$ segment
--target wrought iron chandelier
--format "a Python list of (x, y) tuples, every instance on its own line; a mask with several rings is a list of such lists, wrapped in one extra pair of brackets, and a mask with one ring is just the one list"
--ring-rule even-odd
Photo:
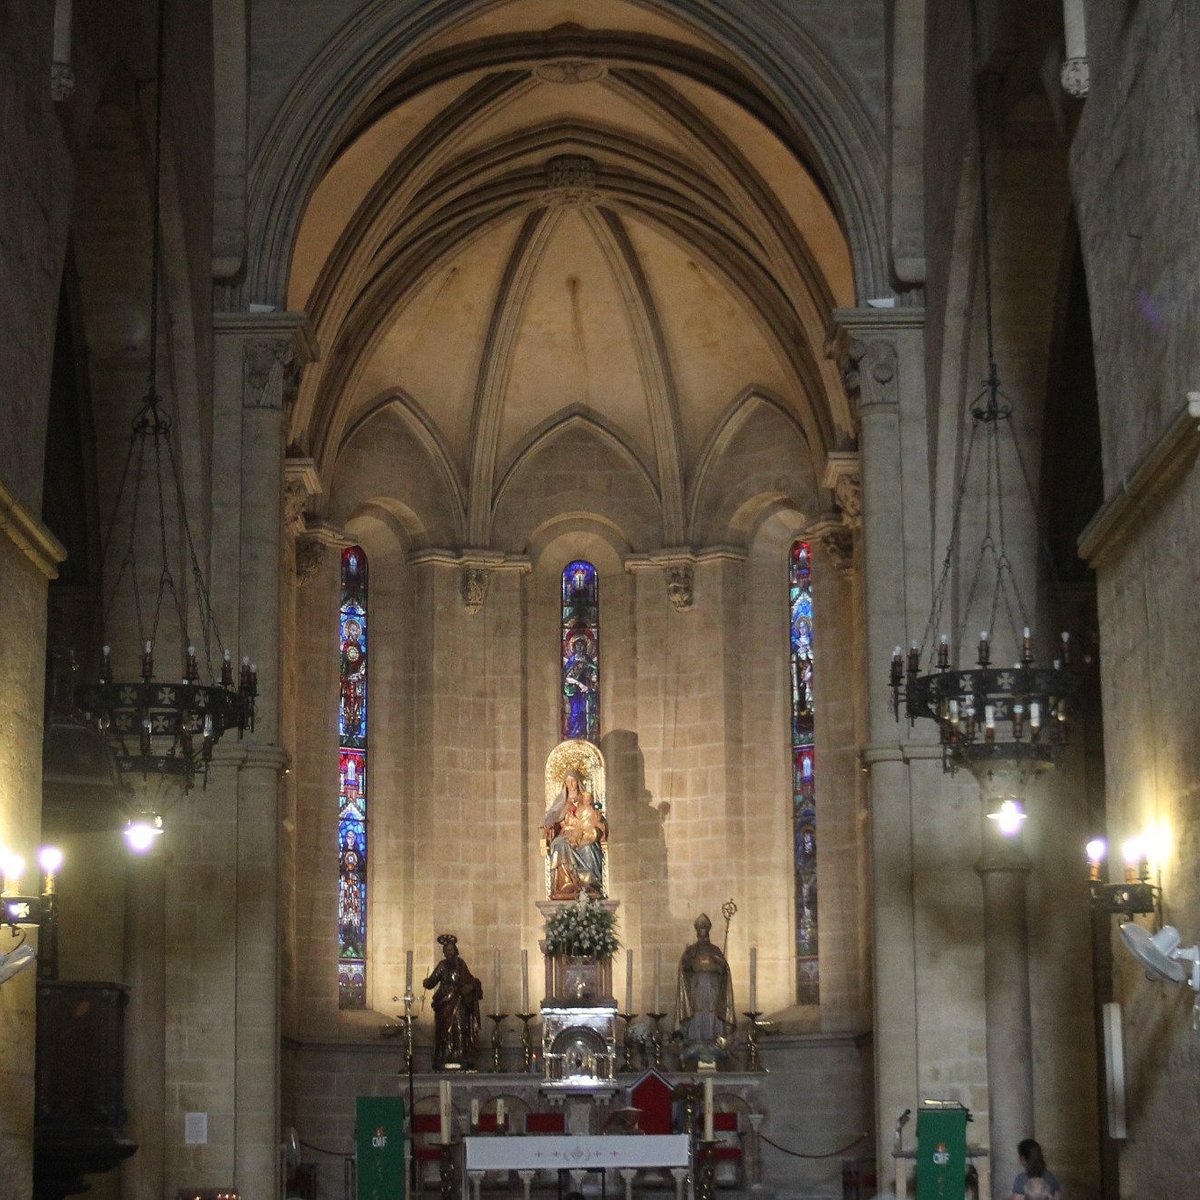
[[(111, 746), (123, 775), (171, 778), (189, 789), (198, 773), (205, 782), (213, 747), (228, 730), (253, 728), (257, 682), (257, 667), (244, 657), (235, 682), (231, 652), (222, 643), (187, 517), (183, 486), (171, 433), (172, 423), (157, 389), (158, 309), (161, 250), (161, 199), (165, 4), (160, 1), (158, 15), (147, 390), (134, 415), (128, 449), (101, 548), (102, 562), (111, 582), (101, 619), (106, 631), (119, 590), (127, 590), (140, 646), (140, 678), (114, 681), (110, 645), (105, 644), (98, 682), (81, 684), (76, 690), (76, 704), (92, 719)], [(179, 654), (180, 671), (157, 678), (155, 645), (165, 639), (168, 654)], [(172, 546), (181, 571), (178, 580), (172, 566)], [(219, 678), (212, 666), (216, 655), (221, 662)]]
[[(963, 765), (979, 776), (1003, 769), (1026, 772), (1052, 765), (1066, 742), (1070, 699), (1075, 690), (1069, 633), (1062, 632), (1048, 666), (1037, 662), (1030, 619), (1007, 552), (1003, 480), (1020, 478), (1037, 519), (1034, 495), (1012, 423), (1012, 405), (1002, 391), (994, 346), (989, 195), (981, 76), (976, 107), (978, 143), (981, 248), (987, 365), (984, 387), (971, 403), (972, 423), (958, 483), (949, 538), (922, 642), (913, 641), (906, 654), (897, 645), (890, 664), (890, 683), (896, 720), (902, 706), (910, 723), (927, 718), (937, 723), (944, 770), (951, 773)], [(955, 548), (959, 542), (972, 465), (978, 455), (983, 455), (984, 487), (983, 530), (954, 635), (942, 633), (934, 645), (935, 630), (941, 629), (952, 580)], [(986, 598), (988, 576), (992, 587), (986, 628), (980, 630), (973, 666), (952, 666), (972, 642), (965, 624)], [(998, 630), (1010, 632), (1016, 662), (993, 663), (993, 636)]]

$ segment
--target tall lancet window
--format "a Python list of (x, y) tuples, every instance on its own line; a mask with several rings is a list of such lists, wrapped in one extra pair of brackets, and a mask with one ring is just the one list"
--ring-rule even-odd
[(792, 704), (792, 799), (794, 849), (797, 985), (797, 1003), (814, 1004), (819, 1002), (816, 829), (815, 824), (815, 754), (813, 690), (813, 600), (811, 580), (811, 545), (798, 540), (791, 547), (789, 577), (791, 698)]
[(338, 841), (339, 853), (338, 911), (339, 962), (338, 966), (339, 1008), (366, 1008), (367, 856), (366, 812), (367, 808), (367, 597), (368, 564), (362, 548), (354, 545), (342, 551), (341, 594), (338, 629), (340, 661), (338, 718), (339, 752)]
[(576, 560), (567, 565), (562, 574), (561, 643), (561, 734), (563, 738), (580, 738), (596, 742), (599, 735), (599, 620), (598, 577), (595, 567), (587, 561)]

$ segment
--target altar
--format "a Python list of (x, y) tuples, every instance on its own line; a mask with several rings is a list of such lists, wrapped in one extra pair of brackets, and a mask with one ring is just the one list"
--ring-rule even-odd
[(467, 1136), (462, 1139), (464, 1158), (464, 1200), (477, 1200), (487, 1172), (516, 1172), (522, 1183), (524, 1194), (527, 1198), (536, 1172), (546, 1170), (576, 1172), (574, 1190), (579, 1190), (579, 1180), (585, 1171), (618, 1171), (624, 1183), (626, 1200), (632, 1196), (633, 1181), (638, 1170), (663, 1169), (671, 1171), (675, 1184), (677, 1200), (681, 1200), (690, 1162), (690, 1137), (684, 1133), (657, 1135), (565, 1135), (554, 1137), (517, 1137)]

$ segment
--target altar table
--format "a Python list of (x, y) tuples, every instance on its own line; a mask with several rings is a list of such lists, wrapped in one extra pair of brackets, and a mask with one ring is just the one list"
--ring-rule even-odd
[(596, 1171), (608, 1169), (619, 1170), (624, 1181), (626, 1196), (630, 1196), (635, 1172), (640, 1169), (670, 1169), (675, 1182), (677, 1196), (681, 1194), (690, 1159), (689, 1137), (685, 1134), (653, 1135), (468, 1136), (464, 1138), (464, 1182), (470, 1185), (473, 1196), (477, 1198), (484, 1173), (488, 1171), (517, 1171), (527, 1198), (536, 1170)]

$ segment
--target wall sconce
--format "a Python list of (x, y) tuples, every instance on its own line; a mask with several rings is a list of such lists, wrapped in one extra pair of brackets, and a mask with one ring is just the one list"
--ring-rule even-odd
[(1109, 884), (1105, 879), (1105, 864), (1107, 845), (1104, 839), (1097, 838), (1087, 843), (1086, 852), (1088, 862), (1090, 900), (1095, 911), (1123, 915), (1128, 919), (1138, 914), (1152, 914), (1158, 911), (1160, 903), (1160, 889), (1150, 882), (1149, 863), (1143, 839), (1132, 839), (1124, 844), (1125, 869), (1123, 882)]
[[(41, 894), (27, 894), (20, 891), (20, 878), (24, 871), (24, 861), (16, 854), (6, 851), (0, 854), (0, 868), (3, 872), (3, 890), (0, 894), (0, 924), (6, 924), (14, 936), (27, 928), (41, 928), (45, 939), (40, 974), (43, 978), (55, 978), (57, 974), (57, 935), (58, 913), (56, 877), (63, 860), (62, 851), (48, 845), (39, 852), (39, 861), (43, 874), (43, 885)], [(23, 940), (9, 952), (0, 955), (0, 985), (39, 957), (25, 944)]]

